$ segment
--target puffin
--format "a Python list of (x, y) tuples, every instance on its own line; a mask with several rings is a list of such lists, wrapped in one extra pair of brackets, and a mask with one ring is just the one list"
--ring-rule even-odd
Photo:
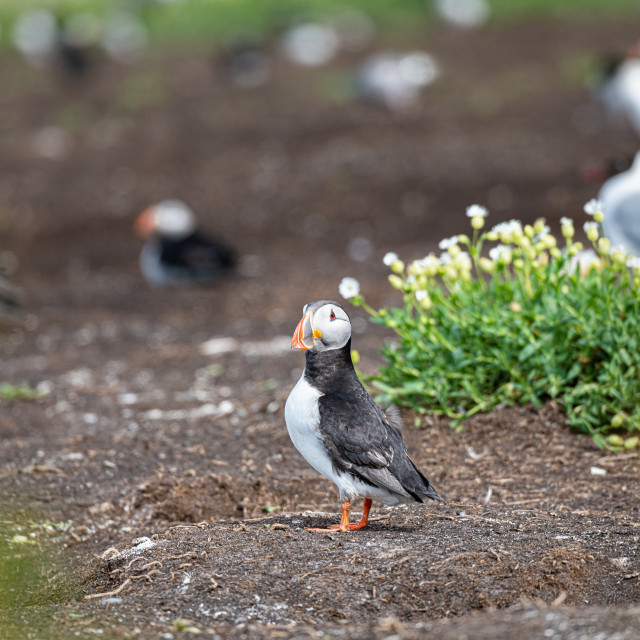
[(135, 223), (135, 231), (146, 240), (140, 255), (140, 268), (147, 281), (154, 286), (178, 285), (194, 283), (206, 283), (216, 279), (236, 265), (233, 252), (220, 242), (203, 234), (197, 230), (195, 216), (191, 208), (181, 200), (164, 200), (145, 209), (138, 217)]
[(97, 46), (101, 28), (100, 19), (88, 13), (78, 13), (63, 17), (44, 8), (26, 10), (17, 19), (13, 27), (12, 37), (15, 46), (31, 66), (43, 68), (52, 67), (61, 71), (66, 78), (77, 79), (87, 76), (89, 71), (94, 68), (97, 57)]
[(354, 81), (356, 94), (364, 100), (381, 105), (391, 113), (402, 114), (415, 110), (418, 106), (422, 89), (435, 81), (440, 75), (439, 65), (431, 55), (421, 51), (405, 53), (379, 52), (368, 57), (355, 71)]
[(16, 288), (3, 274), (0, 269), (0, 314), (6, 312), (15, 311), (19, 306), (19, 294)]
[(640, 136), (640, 40), (631, 46), (624, 57), (616, 60), (610, 60), (604, 73), (604, 78), (598, 89), (598, 96), (607, 111), (611, 116), (627, 120)]
[[(313, 531), (349, 531), (361, 529), (367, 525), (369, 513), (373, 500), (392, 506), (414, 502), (423, 503), (426, 499), (443, 500), (427, 478), (409, 457), (403, 438), (392, 414), (388, 416), (372, 398), (359, 381), (351, 359), (351, 321), (345, 309), (334, 300), (319, 300), (307, 304), (293, 335), (291, 348), (306, 350), (306, 362), (302, 375), (288, 397), (285, 407), (285, 420), (289, 435), (295, 447), (315, 470), (335, 484), (339, 491), (341, 506), (341, 522), (326, 529), (309, 529)], [(352, 500), (363, 498), (363, 512), (360, 522), (351, 523), (349, 516)]]
[(631, 167), (627, 170), (611, 177), (603, 184), (598, 194), (598, 198), (602, 204), (604, 215), (603, 226), (605, 235), (609, 238), (613, 247), (622, 247), (635, 256), (640, 256), (640, 151), (635, 156)]

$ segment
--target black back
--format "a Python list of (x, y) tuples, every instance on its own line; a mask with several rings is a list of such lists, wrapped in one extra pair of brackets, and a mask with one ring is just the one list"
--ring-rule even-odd
[(209, 270), (213, 272), (230, 268), (235, 262), (232, 252), (219, 242), (195, 232), (185, 238), (178, 240), (174, 240), (166, 238), (161, 238), (161, 246), (160, 259), (164, 266), (202, 271)]
[(419, 502), (425, 497), (441, 499), (428, 480), (410, 459), (400, 433), (389, 424), (384, 413), (367, 392), (359, 381), (351, 360), (351, 340), (343, 348), (314, 353), (309, 351), (306, 356), (305, 379), (323, 394), (319, 399), (320, 427), (321, 436), (335, 468), (342, 472), (350, 472), (367, 483), (397, 493), (406, 492)]

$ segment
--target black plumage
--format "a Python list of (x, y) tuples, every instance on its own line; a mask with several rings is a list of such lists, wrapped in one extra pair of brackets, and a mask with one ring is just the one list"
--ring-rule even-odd
[(135, 230), (147, 240), (140, 255), (140, 264), (143, 274), (150, 283), (156, 286), (177, 285), (212, 282), (235, 266), (236, 262), (234, 252), (223, 243), (199, 231), (193, 211), (184, 202), (177, 200), (166, 200), (145, 209), (138, 217), (135, 224)]
[[(302, 375), (288, 397), (285, 406), (285, 421), (293, 444), (314, 469), (334, 483), (339, 491), (342, 511), (340, 524), (332, 525), (329, 530), (351, 531), (364, 528), (367, 524), (369, 511), (374, 499), (390, 506), (415, 502), (423, 503), (425, 498), (441, 499), (426, 477), (410, 459), (400, 431), (401, 423), (397, 412), (384, 413), (359, 381), (351, 359), (351, 321), (343, 306), (331, 300), (321, 300), (306, 304), (292, 339), (292, 348), (306, 350), (306, 364)], [(363, 498), (362, 519), (356, 523), (350, 523), (351, 500)]]
[(320, 424), (319, 428), (324, 445), (336, 470), (353, 474), (366, 483), (396, 493), (400, 485), (415, 501), (424, 502), (423, 498), (441, 499), (426, 477), (409, 458), (402, 436), (396, 428), (390, 425), (387, 416), (362, 386), (354, 369), (351, 357), (351, 339), (343, 348), (318, 352), (306, 351), (305, 378), (323, 394), (319, 399)]
[(184, 238), (176, 239), (160, 237), (160, 260), (167, 267), (186, 271), (185, 276), (199, 277), (210, 277), (233, 266), (235, 261), (231, 250), (219, 242), (198, 232), (195, 232)]

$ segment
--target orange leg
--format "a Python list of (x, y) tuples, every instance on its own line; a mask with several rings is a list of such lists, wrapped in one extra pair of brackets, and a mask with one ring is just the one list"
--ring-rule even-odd
[(341, 510), (342, 512), (340, 524), (333, 525), (328, 528), (311, 528), (306, 530), (313, 531), (338, 531), (347, 532), (347, 531), (360, 529), (366, 526), (368, 520), (368, 516), (371, 506), (373, 500), (366, 498), (363, 504), (363, 512), (361, 520), (357, 523), (349, 523), (349, 513), (351, 506), (349, 500), (341, 504)]
[(372, 504), (372, 500), (368, 498), (365, 498), (363, 504), (363, 511), (361, 519), (358, 523), (349, 524), (348, 527), (351, 530), (355, 530), (363, 528), (367, 525), (369, 512)]

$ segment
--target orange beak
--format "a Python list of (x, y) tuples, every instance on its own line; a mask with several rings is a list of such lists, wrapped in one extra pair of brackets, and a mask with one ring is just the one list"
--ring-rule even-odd
[(296, 328), (292, 339), (291, 348), (303, 349), (307, 350), (313, 347), (314, 336), (314, 332), (312, 324), (313, 316), (313, 312), (309, 311), (303, 317), (298, 324)]
[(140, 237), (147, 238), (154, 230), (155, 226), (153, 214), (153, 207), (148, 207), (139, 215), (134, 224), (134, 230)]
[(627, 57), (636, 59), (640, 57), (640, 42), (636, 42), (628, 49), (627, 53)]
[(579, 172), (580, 179), (585, 182), (599, 182), (604, 180), (607, 176), (605, 171), (603, 167), (598, 165), (594, 165), (592, 166), (586, 167)]

